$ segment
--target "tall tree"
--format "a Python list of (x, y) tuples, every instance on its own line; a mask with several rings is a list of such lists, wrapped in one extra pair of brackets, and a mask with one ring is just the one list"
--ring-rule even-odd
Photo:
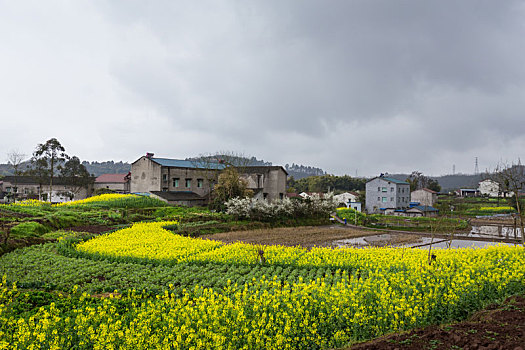
[(52, 202), (52, 195), (53, 181), (56, 172), (62, 170), (63, 164), (70, 157), (65, 153), (65, 149), (56, 138), (51, 138), (43, 144), (38, 144), (34, 152), (31, 160), (32, 168), (39, 171), (40, 174), (46, 174), (49, 181), (49, 201)]
[(74, 156), (66, 160), (60, 172), (60, 176), (62, 177), (65, 184), (70, 187), (73, 195), (77, 194), (82, 188), (87, 188), (89, 184), (93, 182), (93, 177), (89, 173), (84, 165), (80, 161), (78, 157)]
[(518, 212), (518, 216), (521, 232), (521, 236), (522, 244), (525, 245), (524, 215), (522, 205), (519, 199), (520, 195), (525, 189), (525, 167), (519, 163), (510, 165), (506, 164), (499, 164), (496, 170), (488, 177), (499, 184), (501, 191), (512, 193), (513, 199), (513, 204)]
[(7, 155), (8, 164), (12, 167), (14, 171), (14, 175), (15, 185), (13, 191), (13, 199), (16, 203), (16, 199), (18, 188), (18, 177), (21, 173), (20, 170), (20, 166), (25, 158), (26, 158), (26, 155), (16, 150), (11, 150)]

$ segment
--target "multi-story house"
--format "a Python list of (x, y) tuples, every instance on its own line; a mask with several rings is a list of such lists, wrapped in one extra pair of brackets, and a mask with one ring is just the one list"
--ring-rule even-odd
[[(193, 161), (155, 157), (151, 152), (132, 163), (130, 189), (131, 193), (149, 193), (162, 199), (171, 204), (182, 205), (204, 205), (216, 182), (219, 171), (226, 166), (220, 163), (202, 163)], [(278, 199), (283, 199), (286, 193), (286, 185), (287, 173), (282, 166), (244, 166), (238, 169), (241, 177), (247, 183), (247, 187), (253, 191), (255, 198), (271, 200)]]
[(383, 176), (379, 176), (370, 180), (366, 184), (366, 209), (367, 213), (384, 213), (384, 211), (388, 209), (399, 210), (408, 208), (410, 203), (410, 186), (407, 182)]

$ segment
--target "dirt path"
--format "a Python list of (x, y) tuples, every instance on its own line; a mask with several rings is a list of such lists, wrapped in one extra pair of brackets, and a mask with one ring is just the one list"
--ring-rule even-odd
[(437, 350), (446, 349), (462, 349), (467, 350), (480, 349), (525, 350), (525, 296), (508, 298), (502, 305), (495, 305), (477, 313), (467, 321), (450, 325), (432, 326), (423, 329), (389, 335), (368, 342), (355, 345), (346, 350), (384, 350), (393, 349), (414, 350), (433, 349)]
[(377, 235), (378, 232), (353, 228), (346, 228), (338, 226), (331, 226), (315, 227), (307, 226), (305, 227), (281, 228), (243, 231), (229, 232), (201, 236), (200, 238), (221, 241), (227, 243), (231, 243), (239, 241), (252, 244), (295, 246), (299, 245), (308, 248), (316, 246), (332, 246), (333, 241), (350, 238)]

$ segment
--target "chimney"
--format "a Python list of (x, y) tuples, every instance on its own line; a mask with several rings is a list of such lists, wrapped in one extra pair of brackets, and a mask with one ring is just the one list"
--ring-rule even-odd
[(154, 153), (151, 153), (147, 152), (146, 155), (147, 158), (150, 159), (154, 156)]

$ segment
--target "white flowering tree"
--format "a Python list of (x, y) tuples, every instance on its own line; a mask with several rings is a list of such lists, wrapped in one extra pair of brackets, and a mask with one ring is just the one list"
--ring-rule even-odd
[(335, 210), (336, 204), (332, 196), (330, 195), (323, 198), (315, 195), (306, 199), (293, 199), (285, 198), (281, 200), (277, 200), (270, 202), (263, 200), (259, 200), (252, 198), (235, 198), (231, 199), (225, 203), (226, 209), (226, 213), (240, 219), (246, 219), (262, 221), (270, 221), (289, 218), (314, 218), (327, 217)]

